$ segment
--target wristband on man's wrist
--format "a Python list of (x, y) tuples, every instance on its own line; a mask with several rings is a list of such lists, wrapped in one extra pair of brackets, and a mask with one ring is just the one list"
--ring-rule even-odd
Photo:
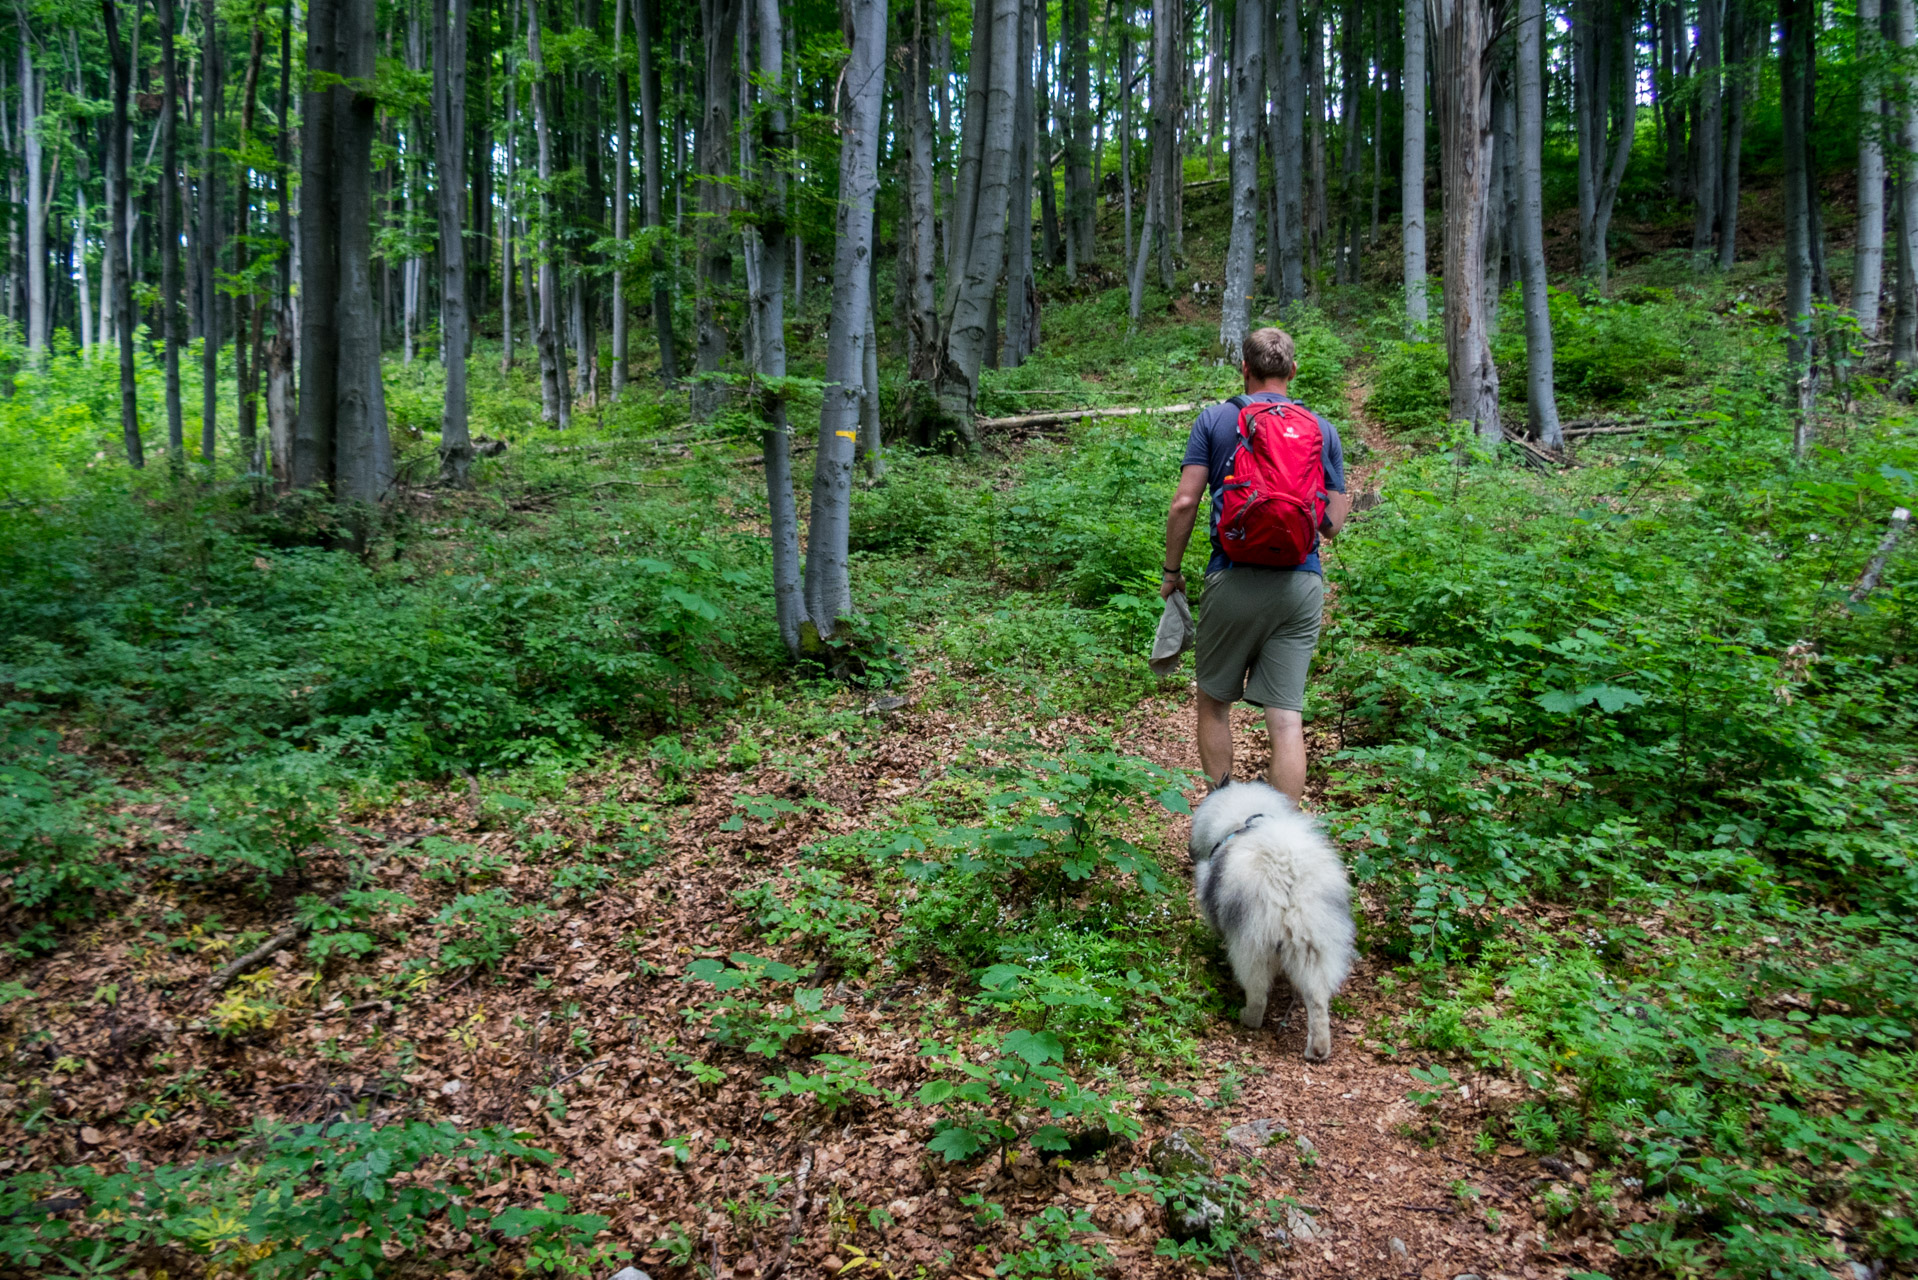
[(1164, 568), (1161, 573), (1165, 576), (1183, 576), (1182, 569), (1176, 568)]

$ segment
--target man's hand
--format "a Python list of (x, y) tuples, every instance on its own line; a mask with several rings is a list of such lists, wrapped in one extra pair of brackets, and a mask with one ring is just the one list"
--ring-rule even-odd
[(1172, 571), (1163, 574), (1159, 594), (1163, 600), (1175, 592), (1184, 592), (1186, 588), (1186, 582), (1182, 572)]

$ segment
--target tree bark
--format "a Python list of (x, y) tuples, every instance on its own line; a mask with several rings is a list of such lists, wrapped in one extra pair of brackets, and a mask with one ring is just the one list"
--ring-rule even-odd
[(1488, 41), (1497, 24), (1497, 14), (1486, 0), (1429, 0), (1436, 53), (1435, 95), (1439, 118), (1445, 218), (1444, 317), (1452, 420), (1470, 423), (1484, 441), (1495, 442), (1502, 438), (1498, 407), (1498, 376), (1481, 307), (1482, 271), (1482, 227), (1488, 195), (1488, 147), (1491, 123), (1485, 69)]
[(1780, 76), (1784, 161), (1786, 366), (1799, 408), (1794, 417), (1794, 453), (1801, 457), (1807, 452), (1813, 431), (1812, 410), (1815, 401), (1817, 368), (1812, 328), (1813, 276), (1809, 175), (1804, 104), (1812, 68), (1807, 57), (1813, 19), (1808, 0), (1779, 0), (1781, 56)]
[[(1904, 375), (1918, 367), (1918, 282), (1913, 279), (1918, 270), (1918, 200), (1913, 199), (1914, 173), (1913, 155), (1918, 153), (1918, 96), (1913, 93), (1912, 77), (1907, 71), (1896, 122), (1899, 145), (1896, 245), (1899, 278), (1891, 353), (1894, 370)], [(1918, 11), (1913, 0), (1892, 0), (1893, 37), (1903, 65), (1918, 41)]]
[(990, 316), (1005, 261), (1005, 231), (1010, 194), (1011, 163), (1021, 0), (978, 0), (975, 10), (974, 53), (956, 203), (955, 258), (947, 278), (947, 298), (942, 319), (943, 354), (939, 362), (937, 396), (941, 418), (969, 449), (977, 446), (972, 421), (979, 376), (994, 335)]
[[(733, 99), (736, 95), (734, 54), (739, 16), (739, 0), (700, 0), (704, 62), (703, 108), (698, 127), (698, 224), (695, 230), (698, 263), (695, 308), (695, 369), (698, 374), (713, 374), (724, 370), (730, 345), (721, 314), (722, 297), (732, 289), (732, 237), (725, 226), (730, 208), (729, 188), (725, 180), (732, 168), (731, 157)], [(719, 386), (712, 381), (695, 381), (691, 394), (693, 417), (701, 422), (712, 417), (725, 399)]]
[(911, 17), (903, 125), (906, 152), (908, 216), (901, 234), (906, 243), (908, 272), (906, 312), (908, 333), (909, 379), (930, 384), (937, 375), (935, 362), (939, 349), (939, 320), (935, 297), (937, 237), (934, 203), (934, 140), (932, 112), (929, 99), (930, 49), (926, 24), (926, 0), (915, 0)]
[(1724, 153), (1718, 205), (1720, 226), (1716, 262), (1721, 271), (1729, 270), (1735, 262), (1737, 224), (1740, 205), (1741, 166), (1746, 104), (1750, 97), (1749, 85), (1755, 70), (1746, 65), (1751, 55), (1752, 42), (1746, 28), (1754, 25), (1744, 11), (1753, 0), (1725, 0), (1725, 42), (1734, 74), (1729, 89)]
[[(1030, 320), (1034, 303), (1032, 209), (1035, 174), (1035, 134), (1042, 150), (1049, 144), (1041, 129), (1044, 107), (1035, 88), (1035, 50), (1035, 23), (1040, 21), (1037, 0), (1022, 0), (1019, 28), (1018, 80), (1015, 92), (1011, 189), (1008, 204), (1005, 347), (1001, 367), (1013, 368), (1023, 364), (1033, 347)], [(1057, 226), (1049, 223), (1044, 230), (1048, 262), (1058, 242)], [(1047, 186), (1050, 179), (1049, 164), (1046, 168)], [(1045, 85), (1040, 73), (1039, 89)]]
[(1176, 15), (1173, 5), (1159, 4), (1152, 9), (1151, 108), (1148, 123), (1150, 169), (1147, 201), (1130, 282), (1129, 315), (1135, 330), (1140, 320), (1147, 263), (1156, 249), (1162, 282), (1169, 289), (1172, 285), (1172, 249), (1169, 222), (1170, 184), (1178, 179), (1180, 168), (1178, 145), (1179, 100), (1176, 87), (1181, 73), (1180, 51), (1176, 41)]
[(1528, 426), (1531, 438), (1554, 450), (1562, 445), (1563, 433), (1555, 402), (1553, 337), (1550, 320), (1542, 221), (1543, 76), (1542, 57), (1545, 15), (1543, 0), (1519, 0), (1517, 36), (1517, 174), (1519, 206), (1516, 230), (1520, 258), (1526, 341)]
[[(839, 200), (836, 214), (833, 295), (829, 324), (826, 379), (815, 464), (805, 583), (807, 612), (822, 637), (829, 637), (852, 611), (848, 559), (851, 483), (859, 437), (860, 408), (865, 386), (865, 340), (871, 296), (871, 262), (880, 113), (884, 91), (886, 10), (885, 0), (845, 0), (843, 12), (849, 51), (842, 96)], [(994, 13), (994, 53), (1001, 43), (998, 21), (1003, 15), (1014, 51), (1018, 8)], [(995, 224), (1003, 226), (1003, 205), (996, 220), (979, 219), (982, 236)]]
[[(1037, 30), (1026, 34), (1027, 49), (1032, 54), (1021, 61), (1021, 84), (1026, 85), (1030, 109), (1021, 114), (1028, 148), (1034, 155), (1024, 168), (1028, 176), (1028, 191), (1035, 181), (1039, 188), (1046, 265), (1050, 267), (1066, 263), (1076, 277), (1076, 260), (1070, 255), (1062, 235), (1053, 178), (1051, 130), (1052, 95), (1049, 71), (1050, 51), (1045, 8), (1040, 8), (1035, 19)], [(1033, 24), (1022, 22), (1022, 31)], [(1032, 174), (1036, 163), (1040, 172)]]
[(540, 369), (543, 421), (560, 430), (571, 426), (570, 385), (564, 370), (560, 336), (559, 285), (552, 234), (553, 213), (551, 189), (554, 162), (552, 132), (546, 104), (546, 74), (541, 45), (541, 20), (539, 0), (528, 0), (528, 40), (529, 92), (534, 115), (537, 150), (538, 290), (536, 340)]
[(467, 487), (474, 453), (468, 423), (467, 359), (469, 336), (464, 220), (466, 199), (465, 166), (468, 0), (432, 0), (433, 108), (436, 149), (436, 187), (441, 276), (441, 331), (445, 384), (439, 452), (442, 479), (458, 487)]
[(160, 31), (163, 100), (159, 123), (162, 159), (160, 179), (154, 187), (159, 206), (161, 277), (159, 307), (161, 311), (169, 467), (178, 472), (185, 464), (182, 397), (180, 375), (180, 296), (181, 286), (179, 186), (174, 177), (179, 171), (177, 125), (181, 99), (174, 39), (174, 13), (172, 0), (156, 0), (156, 15)]
[(1278, 297), (1282, 308), (1305, 298), (1304, 243), (1306, 235), (1305, 166), (1305, 126), (1306, 98), (1301, 42), (1299, 0), (1281, 0), (1276, 9), (1279, 29), (1279, 95), (1274, 104), (1272, 126), (1277, 136), (1273, 148), (1275, 172), (1280, 176), (1278, 184), (1277, 223), (1280, 229), (1280, 273)]
[[(1693, 238), (1693, 269), (1704, 272), (1716, 262), (1713, 240), (1719, 217), (1720, 180), (1722, 11), (1726, 0), (1698, 0), (1697, 87), (1698, 126), (1695, 132), (1693, 191), (1695, 199)], [(1877, 185), (1882, 194), (1882, 157)], [(1861, 6), (1871, 5), (1875, 8), (1877, 0), (1860, 0)]]
[(1265, 82), (1264, 35), (1268, 20), (1258, 4), (1243, 0), (1235, 6), (1229, 77), (1231, 100), (1229, 165), (1232, 219), (1226, 258), (1221, 315), (1220, 340), (1228, 364), (1237, 365), (1243, 357), (1243, 343), (1249, 328), (1260, 194), (1259, 183), (1258, 140), (1265, 124), (1263, 105)]
[(218, 26), (215, 0), (203, 0), (202, 12), (201, 135), (201, 167), (197, 227), (202, 345), (202, 408), (201, 461), (211, 464), (215, 451), (218, 401), (218, 360), (220, 344), (217, 267), (219, 229), (218, 208), (218, 161), (215, 149), (215, 106), (219, 99), (220, 81)]
[(1097, 202), (1096, 177), (1093, 167), (1094, 141), (1094, 116), (1090, 88), (1090, 23), (1089, 0), (1064, 0), (1072, 19), (1066, 36), (1070, 114), (1067, 132), (1068, 228), (1078, 264), (1090, 264), (1096, 257), (1096, 224)]
[(1875, 339), (1879, 328), (1883, 270), (1885, 165), (1883, 145), (1882, 95), (1877, 70), (1881, 47), (1879, 0), (1857, 0), (1855, 60), (1860, 69), (1860, 133), (1857, 181), (1857, 226), (1852, 285), (1851, 311), (1864, 341)]
[(1632, 35), (1632, 6), (1615, 0), (1581, 0), (1574, 23), (1575, 48), (1582, 44), (1582, 57), (1575, 53), (1575, 64), (1583, 74), (1584, 89), (1580, 102), (1580, 192), (1582, 268), (1602, 291), (1607, 286), (1609, 226), (1631, 154), (1636, 127), (1636, 45)]
[(44, 147), (39, 135), (39, 120), (43, 110), (45, 86), (32, 62), (33, 40), (24, 6), (18, 10), (19, 30), (19, 81), (21, 134), (26, 182), (25, 224), (27, 343), (29, 360), (36, 363), (44, 357), (49, 338), (47, 259), (47, 209)]
[(614, 140), (614, 236), (616, 257), (611, 276), (612, 367), (610, 381), (610, 396), (615, 403), (622, 397), (628, 375), (628, 320), (625, 293), (625, 264), (629, 255), (630, 219), (630, 133), (631, 99), (630, 78), (624, 55), (624, 21), (626, 0), (614, 0), (614, 56), (616, 68), (616, 94)]
[(662, 195), (660, 126), (660, 81), (652, 44), (651, 11), (653, 0), (632, 0), (639, 67), (643, 137), (642, 154), (645, 220), (648, 227), (656, 229), (651, 254), (652, 276), (652, 310), (660, 361), (660, 378), (670, 385), (678, 380), (676, 344), (673, 326), (672, 292), (669, 280), (666, 255), (658, 241), (664, 230)]
[(101, 6), (112, 72), (111, 106), (108, 118), (106, 179), (110, 198), (110, 230), (103, 273), (112, 282), (111, 303), (119, 357), (120, 411), (124, 446), (130, 465), (137, 469), (144, 466), (135, 375), (134, 319), (131, 301), (131, 271), (127, 256), (129, 209), (132, 200), (127, 171), (128, 107), (132, 72), (131, 61), (119, 37), (117, 0), (102, 0)]

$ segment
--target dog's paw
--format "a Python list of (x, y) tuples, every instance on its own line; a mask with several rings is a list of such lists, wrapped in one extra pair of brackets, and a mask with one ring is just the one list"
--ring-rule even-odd
[(1324, 1043), (1308, 1043), (1304, 1049), (1302, 1056), (1307, 1062), (1321, 1063), (1329, 1060), (1332, 1055), (1329, 1037)]
[(1258, 1030), (1264, 1025), (1264, 1008), (1255, 1011), (1249, 1007), (1242, 1012), (1240, 1020), (1243, 1026), (1249, 1029)]

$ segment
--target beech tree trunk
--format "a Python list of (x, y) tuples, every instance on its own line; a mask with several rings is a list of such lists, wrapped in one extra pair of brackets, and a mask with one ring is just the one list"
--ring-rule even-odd
[(1554, 397), (1554, 346), (1550, 320), (1542, 221), (1543, 75), (1542, 58), (1545, 15), (1543, 0), (1519, 0), (1516, 37), (1516, 82), (1518, 215), (1515, 228), (1520, 260), (1527, 357), (1527, 402), (1529, 435), (1551, 449), (1560, 447), (1564, 439)]
[(1265, 121), (1263, 106), (1265, 83), (1264, 35), (1268, 22), (1259, 5), (1243, 0), (1235, 6), (1229, 77), (1231, 102), (1229, 166), (1232, 218), (1226, 258), (1221, 314), (1220, 341), (1228, 364), (1236, 365), (1243, 359), (1243, 343), (1249, 328), (1260, 197), (1258, 143)]
[(1809, 0), (1779, 0), (1780, 38), (1780, 76), (1784, 161), (1786, 366), (1799, 408), (1794, 417), (1794, 453), (1801, 458), (1808, 450), (1812, 433), (1817, 371), (1812, 324), (1813, 283), (1812, 232), (1804, 106), (1812, 67), (1808, 55), (1813, 19)]
[(211, 463), (215, 452), (218, 398), (218, 360), (220, 341), (217, 270), (218, 233), (218, 164), (215, 148), (215, 105), (219, 96), (219, 41), (215, 0), (202, 0), (202, 50), (201, 167), (197, 227), (202, 346), (202, 414), (201, 455), (203, 462)]
[(1278, 176), (1277, 213), (1280, 241), (1278, 298), (1282, 308), (1305, 298), (1304, 245), (1306, 236), (1305, 165), (1305, 116), (1307, 105), (1301, 45), (1299, 0), (1280, 0), (1276, 11), (1279, 30), (1279, 92), (1274, 101), (1272, 119), (1274, 168)]
[[(337, 502), (364, 508), (382, 500), (394, 476), (380, 373), (379, 318), (373, 293), (371, 259), (371, 150), (375, 126), (373, 0), (309, 0), (307, 46), (309, 80), (302, 106), (300, 405), (292, 452), (294, 483), (301, 487), (331, 486)], [(368, 525), (364, 513), (354, 519), (361, 542)]]
[[(1895, 320), (1891, 352), (1894, 369), (1904, 375), (1918, 367), (1918, 280), (1913, 279), (1918, 270), (1918, 199), (1913, 199), (1914, 171), (1913, 155), (1918, 155), (1918, 96), (1913, 93), (1912, 77), (1907, 72), (1902, 100), (1897, 109), (1897, 135), (1899, 142), (1896, 248), (1899, 273)], [(1913, 0), (1892, 0), (1893, 37), (1902, 63), (1918, 43), (1918, 13)]]
[(632, 0), (640, 82), (643, 136), (642, 155), (645, 223), (656, 231), (651, 255), (652, 277), (652, 311), (660, 362), (660, 378), (670, 385), (678, 380), (676, 343), (673, 325), (672, 292), (665, 253), (658, 241), (664, 230), (662, 191), (660, 123), (660, 81), (652, 43), (651, 0)]
[(1582, 269), (1602, 291), (1607, 283), (1609, 225), (1631, 154), (1636, 126), (1636, 51), (1632, 5), (1616, 0), (1578, 0), (1574, 8), (1574, 67), (1578, 145)]
[(558, 274), (551, 232), (553, 217), (551, 187), (553, 172), (553, 142), (546, 104), (546, 76), (541, 44), (541, 19), (538, 0), (530, 0), (528, 7), (528, 60), (530, 75), (530, 96), (534, 117), (537, 149), (538, 291), (536, 334), (542, 397), (542, 420), (557, 429), (570, 428), (571, 410), (570, 384), (564, 370), (560, 330)]
[(613, 234), (616, 244), (611, 280), (612, 367), (610, 381), (610, 397), (616, 403), (622, 396), (628, 376), (628, 321), (625, 291), (625, 265), (628, 255), (630, 231), (631, 107), (630, 78), (624, 55), (624, 21), (626, 0), (614, 0), (614, 56), (616, 68), (615, 88), (616, 92), (614, 135), (614, 219)]
[[(1040, 95), (1035, 92), (1035, 24), (1040, 20), (1037, 0), (1022, 0), (1018, 57), (1019, 74), (1015, 95), (1011, 189), (1008, 206), (1005, 345), (1001, 367), (1019, 367), (1033, 350), (1031, 316), (1034, 304), (1032, 211), (1035, 162), (1035, 135), (1042, 151), (1048, 142), (1039, 124), (1044, 108)], [(1058, 242), (1057, 228), (1048, 221), (1044, 230), (1049, 262)], [(1046, 166), (1046, 184), (1049, 189), (1050, 167)], [(1042, 72), (1038, 88), (1045, 88)]]
[[(695, 231), (697, 266), (695, 308), (695, 369), (698, 374), (720, 373), (727, 361), (729, 340), (721, 319), (722, 295), (732, 291), (732, 236), (725, 225), (730, 211), (730, 190), (725, 180), (732, 170), (732, 117), (735, 86), (734, 46), (737, 40), (738, 0), (700, 0), (704, 64), (703, 108), (698, 127), (698, 223)], [(690, 394), (694, 419), (709, 420), (725, 399), (720, 387), (711, 381), (695, 381)]]
[(111, 104), (106, 137), (110, 227), (103, 274), (111, 283), (112, 327), (116, 332), (119, 361), (120, 412), (124, 446), (130, 464), (137, 469), (144, 466), (135, 374), (134, 317), (131, 300), (131, 267), (127, 254), (130, 193), (127, 170), (128, 108), (132, 73), (131, 60), (119, 37), (117, 0), (100, 0), (112, 71)]
[[(1857, 180), (1857, 226), (1852, 281), (1851, 312), (1865, 341), (1874, 339), (1879, 329), (1885, 223), (1884, 194), (1885, 182), (1882, 101), (1875, 65), (1880, 55), (1880, 0), (1857, 0), (1855, 57), (1860, 69), (1860, 132)], [(1713, 0), (1700, 0), (1708, 6)]]
[(436, 188), (441, 276), (441, 337), (445, 384), (439, 451), (442, 479), (458, 487), (466, 487), (474, 453), (468, 423), (467, 359), (469, 331), (464, 223), (466, 200), (465, 166), (468, 0), (432, 0), (433, 73), (432, 95), (435, 137)]
[(180, 326), (181, 261), (179, 253), (181, 210), (179, 185), (173, 176), (179, 172), (177, 126), (181, 97), (175, 48), (173, 0), (156, 0), (156, 14), (160, 31), (163, 100), (159, 124), (162, 159), (160, 179), (154, 188), (159, 205), (161, 272), (160, 308), (162, 323), (164, 373), (169, 467), (178, 472), (184, 465), (183, 410), (179, 360), (182, 337)]
[[(1694, 188), (1693, 267), (1700, 272), (1709, 269), (1717, 261), (1713, 239), (1719, 219), (1720, 178), (1722, 13), (1726, 0), (1698, 0), (1698, 24), (1696, 97), (1698, 124), (1694, 136)], [(1883, 191), (1882, 158), (1877, 185)], [(1861, 0), (1861, 9), (1868, 4), (1875, 8), (1876, 0)]]
[(1747, 29), (1755, 25), (1746, 14), (1746, 7), (1756, 0), (1725, 0), (1725, 42), (1734, 74), (1729, 88), (1723, 166), (1718, 200), (1719, 222), (1717, 265), (1721, 271), (1729, 270), (1735, 262), (1737, 225), (1740, 203), (1742, 146), (1747, 102), (1751, 95), (1749, 85), (1754, 70), (1746, 64), (1751, 57), (1752, 41)]
[(939, 350), (939, 320), (935, 296), (937, 239), (934, 202), (934, 134), (929, 92), (931, 75), (930, 46), (926, 24), (926, 0), (915, 0), (912, 12), (904, 88), (905, 102), (901, 113), (906, 154), (908, 215), (901, 236), (905, 240), (908, 278), (906, 308), (910, 379), (931, 383), (938, 374), (935, 363)]
[(19, 81), (21, 134), (26, 181), (25, 238), (26, 268), (26, 331), (29, 360), (37, 362), (45, 355), (49, 338), (45, 172), (44, 147), (39, 135), (39, 120), (44, 106), (45, 86), (32, 61), (33, 38), (28, 26), (25, 6), (17, 10), (19, 26)]
[[(1053, 178), (1051, 130), (1052, 92), (1049, 70), (1050, 50), (1045, 9), (1041, 6), (1036, 18), (1022, 23), (1022, 30), (1036, 23), (1036, 31), (1025, 35), (1028, 55), (1021, 60), (1021, 84), (1026, 86), (1031, 109), (1021, 114), (1029, 151), (1033, 153), (1024, 170), (1028, 175), (1028, 191), (1035, 181), (1039, 188), (1046, 265), (1050, 267), (1065, 263), (1076, 271), (1076, 262), (1069, 254), (1061, 229)], [(1032, 174), (1035, 163), (1040, 173)]]
[[(845, 68), (841, 115), (840, 186), (836, 217), (833, 291), (828, 336), (826, 383), (816, 452), (805, 582), (806, 611), (821, 636), (829, 638), (852, 610), (848, 561), (851, 484), (859, 438), (860, 410), (865, 388), (865, 346), (871, 296), (871, 264), (880, 118), (885, 79), (885, 0), (846, 0), (845, 10), (849, 55)], [(1007, 18), (1005, 36), (1017, 39), (1018, 8), (994, 13), (994, 52), (1000, 43), (999, 18)], [(980, 220), (982, 236), (995, 223)], [(1003, 226), (1003, 204), (996, 225)]]
[(1179, 179), (1178, 130), (1180, 107), (1176, 88), (1181, 74), (1181, 59), (1176, 37), (1176, 15), (1173, 5), (1159, 4), (1152, 9), (1151, 110), (1148, 120), (1149, 176), (1147, 200), (1130, 281), (1129, 314), (1134, 329), (1140, 320), (1147, 264), (1156, 251), (1162, 282), (1169, 289), (1172, 284), (1172, 251), (1169, 210), (1172, 203), (1170, 184)]
[(1096, 257), (1097, 190), (1094, 168), (1094, 115), (1090, 87), (1090, 25), (1089, 0), (1064, 0), (1063, 14), (1071, 15), (1065, 36), (1070, 113), (1067, 135), (1068, 230), (1078, 264), (1090, 264)]
[(1495, 442), (1502, 438), (1498, 406), (1498, 378), (1482, 308), (1482, 228), (1489, 193), (1488, 170), (1491, 115), (1485, 64), (1488, 41), (1496, 25), (1496, 15), (1486, 0), (1429, 0), (1436, 51), (1435, 95), (1439, 118), (1445, 218), (1444, 317), (1452, 420), (1470, 423), (1484, 441)]
[(1021, 0), (977, 0), (964, 142), (955, 201), (955, 235), (942, 326), (943, 353), (935, 386), (941, 419), (969, 449), (977, 446), (972, 418), (979, 378), (993, 334), (991, 312), (1005, 260), (1005, 230), (1009, 202)]

